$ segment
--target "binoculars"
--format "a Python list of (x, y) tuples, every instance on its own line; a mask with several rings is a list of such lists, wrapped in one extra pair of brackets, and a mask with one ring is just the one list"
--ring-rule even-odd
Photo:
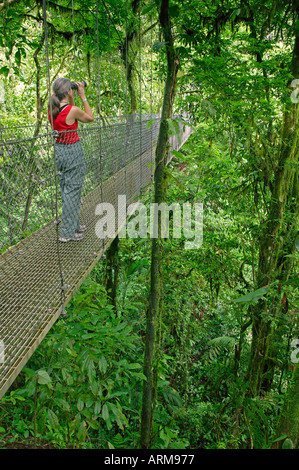
[[(74, 82), (71, 83), (71, 87), (73, 90), (77, 90), (78, 88), (77, 84)], [(82, 82), (83, 82), (84, 87), (87, 87), (87, 83), (83, 80)]]

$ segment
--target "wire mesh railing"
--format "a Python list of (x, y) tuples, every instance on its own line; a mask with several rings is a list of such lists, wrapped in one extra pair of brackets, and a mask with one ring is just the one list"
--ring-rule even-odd
[[(80, 186), (79, 216), (80, 222), (86, 229), (79, 243), (59, 243), (58, 238), (62, 233), (67, 195), (61, 190), (70, 168), (60, 168), (57, 164), (57, 136), (45, 126), (39, 129), (39, 134), (35, 135), (35, 129), (28, 126), (1, 130), (0, 153), (1, 178), (0, 183), (0, 273), (0, 397), (4, 394), (41, 341), (59, 316), (61, 310), (102, 255), (110, 240), (97, 238), (95, 229), (98, 218), (95, 209), (100, 202), (107, 202), (116, 208), (116, 215), (125, 220), (127, 215), (126, 208), (118, 208), (118, 195), (125, 195), (127, 206), (133, 203), (152, 180), (155, 149), (160, 120), (159, 116), (147, 115), (137, 115), (105, 119), (79, 128), (80, 145), (85, 157), (83, 182)], [(180, 137), (172, 135), (170, 141), (171, 147), (176, 150), (186, 141), (192, 131), (188, 126), (180, 123)], [(74, 204), (76, 189), (68, 199)], [(80, 165), (75, 158), (74, 168), (78, 169)], [(1, 356), (1, 345), (5, 346)], [(124, 213), (118, 214), (119, 209)]]
[[(34, 138), (34, 128), (26, 126), (13, 129), (9, 128), (2, 128), (0, 135), (0, 167), (1, 171), (0, 182), (0, 252), (6, 247), (13, 245), (39, 228), (54, 217), (55, 209), (55, 182), (53, 136), (52, 132), (46, 132), (45, 125), (40, 129), (40, 133)], [(150, 146), (150, 140), (157, 137), (159, 118), (150, 116), (143, 116), (141, 127), (139, 116), (131, 117), (122, 116), (117, 118), (107, 118), (100, 124), (82, 127), (78, 132), (84, 149), (86, 165), (85, 181), (81, 193), (85, 195), (99, 185), (101, 179), (105, 180), (127, 164), (129, 160), (136, 158)], [(142, 132), (142, 146), (141, 150), (139, 143), (140, 132)], [(153, 120), (152, 129), (148, 129), (148, 123)], [(100, 161), (102, 166), (100, 175)], [(101, 139), (98, 138), (101, 131)]]

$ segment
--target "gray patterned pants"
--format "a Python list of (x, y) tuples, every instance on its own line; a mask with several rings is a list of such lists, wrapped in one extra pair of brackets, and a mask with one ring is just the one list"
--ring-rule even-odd
[(65, 144), (55, 143), (56, 162), (56, 166), (58, 174), (61, 192), (63, 208), (62, 213), (62, 220), (60, 232), (60, 237), (73, 237), (80, 225), (79, 218), (79, 213), (81, 198), (81, 191), (84, 180), (86, 167), (85, 162), (85, 158), (81, 142), (79, 141), (71, 144)]

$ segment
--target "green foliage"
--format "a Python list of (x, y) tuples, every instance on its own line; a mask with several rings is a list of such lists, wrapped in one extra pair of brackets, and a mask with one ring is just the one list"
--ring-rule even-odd
[[(107, 304), (106, 295), (102, 288), (91, 281), (86, 281), (80, 292), (75, 297), (69, 310), (67, 322), (60, 320), (30, 363), (32, 367), (24, 369), (25, 385), (15, 392), (11, 399), (26, 399), (26, 413), (33, 413), (37, 416), (36, 437), (46, 437), (58, 446), (84, 446), (87, 439), (99, 443), (99, 432), (106, 429), (105, 438), (101, 435), (101, 447), (109, 438), (109, 431), (116, 429), (125, 430), (130, 422), (136, 425), (136, 410), (140, 403), (140, 391), (143, 378), (142, 364), (132, 361), (140, 347), (140, 339), (132, 330), (132, 326), (122, 319), (116, 316), (111, 306)], [(19, 424), (14, 431), (26, 437), (33, 434), (32, 425), (22, 431)], [(48, 365), (47, 370), (35, 370), (46, 357)]]
[(253, 292), (234, 300), (233, 301), (237, 303), (243, 303), (245, 304), (256, 303), (266, 295), (270, 288), (270, 286), (268, 287), (264, 287), (257, 290)]
[[(184, 2), (172, 0), (170, 10), (180, 63), (174, 112), (186, 114), (194, 124), (194, 134), (181, 150), (170, 149), (173, 159), (168, 172), (168, 203), (202, 202), (204, 206), (204, 241), (199, 250), (184, 250), (184, 238), (163, 240), (163, 315), (160, 327), (161, 355), (159, 359), (157, 398), (155, 409), (152, 448), (268, 448), (275, 442), (291, 449), (297, 445), (283, 431), (272, 441), (290, 377), (290, 342), (297, 329), (298, 279), (293, 270), (298, 257), (296, 197), (298, 188), (287, 188), (293, 178), (287, 177), (285, 210), (276, 232), (270, 237), (275, 249), (270, 281), (260, 283), (261, 251), (269, 226), (279, 218), (268, 219), (275, 187), (280, 187), (280, 152), (291, 136), (281, 141), (283, 115), (290, 106), (290, 70), (296, 25), (296, 11), (283, 3), (250, 1), (240, 5), (233, 2)], [(0, 432), (3, 445), (22, 440), (36, 444), (43, 439), (57, 447), (137, 448), (139, 440), (145, 321), (150, 285), (150, 242), (146, 240), (122, 240), (119, 261), (119, 278), (116, 310), (111, 306), (103, 289), (104, 267), (99, 264), (69, 305), (67, 318), (59, 320), (44, 340), (24, 370), (17, 386), (0, 401)], [(97, 46), (96, 21), (91, 5), (74, 0), (75, 48), (69, 5), (60, 2), (49, 5), (50, 73), (88, 79), (90, 103), (96, 110), (100, 99), (102, 116), (128, 112), (128, 92), (125, 74), (129, 62), (133, 69), (132, 87), (143, 89), (137, 106), (144, 112), (159, 112), (163, 98), (162, 83), (166, 74), (165, 43), (155, 25), (160, 1), (141, 4), (141, 37), (138, 30), (138, 13), (134, 16), (130, 1), (128, 16), (123, 0), (106, 1), (111, 18), (110, 26), (104, 3), (99, 4), (99, 42)], [(1, 3), (0, 74), (5, 87), (6, 99), (0, 110), (1, 126), (10, 126), (36, 122), (37, 91), (42, 96), (44, 112), (47, 104), (47, 72), (44, 60), (43, 36), (40, 30), (41, 3), (30, 2)], [(0, 156), (2, 171), (0, 178), (2, 197), (9, 191), (9, 185), (20, 177), (15, 153), (25, 159), (27, 168), (34, 166), (35, 177), (39, 178), (39, 165), (51, 164), (52, 157), (39, 148), (25, 154), (17, 143), (10, 155), (5, 148)], [(268, 322), (263, 343), (269, 345), (265, 358), (259, 357), (268, 367), (261, 393), (257, 397), (248, 394), (248, 365), (256, 344), (256, 326), (259, 320)], [(42, 186), (32, 205), (29, 224), (33, 231), (41, 200), (50, 199), (52, 188)], [(179, 119), (168, 119), (169, 133), (179, 136)], [(21, 219), (24, 209), (18, 203), (12, 216), (15, 222)], [(127, 63), (121, 54), (131, 33)], [(287, 165), (287, 176), (298, 165), (296, 160)], [(14, 131), (16, 140), (23, 135), (24, 128)], [(6, 212), (2, 206), (0, 220), (4, 224)], [(142, 47), (141, 65), (138, 61), (140, 43)], [(37, 88), (38, 63), (40, 67), (40, 82)], [(100, 72), (100, 97), (97, 76)]]

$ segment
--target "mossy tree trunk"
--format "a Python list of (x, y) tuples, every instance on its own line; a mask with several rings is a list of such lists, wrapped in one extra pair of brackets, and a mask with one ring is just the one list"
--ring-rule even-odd
[[(143, 389), (141, 421), (141, 448), (149, 448), (151, 442), (153, 422), (153, 412), (156, 398), (157, 372), (160, 350), (159, 346), (160, 340), (160, 327), (163, 295), (162, 278), (162, 269), (163, 247), (161, 236), (161, 220), (159, 220), (158, 238), (152, 238), (151, 267), (151, 283), (149, 309), (147, 310), (145, 346), (144, 367), (144, 374), (146, 378)], [(154, 193), (154, 202), (158, 205), (166, 200), (166, 170), (168, 151), (169, 127), (168, 119), (172, 116), (172, 109), (175, 95), (177, 78), (177, 73), (179, 66), (179, 61), (175, 50), (172, 32), (171, 22), (169, 12), (169, 0), (162, 0), (159, 18), (162, 31), (164, 36), (167, 59), (167, 76), (165, 86), (161, 120), (155, 156)]]
[[(298, 221), (298, 204), (292, 201), (293, 195), (298, 193), (298, 178), (296, 174), (296, 165), (298, 161), (299, 149), (299, 119), (298, 104), (292, 103), (290, 99), (284, 113), (282, 128), (281, 144), (274, 176), (270, 203), (267, 217), (262, 230), (262, 235), (260, 239), (259, 260), (257, 275), (257, 289), (266, 286), (276, 280), (284, 281), (288, 279), (292, 266), (288, 257), (294, 244)], [(273, 355), (274, 351), (271, 342), (274, 333), (273, 320), (277, 320), (277, 316), (281, 308), (279, 295), (270, 306), (267, 299), (259, 301), (251, 310), (252, 314), (252, 343), (248, 372), (249, 395), (256, 396), (270, 383), (265, 375), (271, 370), (272, 376), (275, 362)], [(292, 63), (290, 72), (294, 78), (299, 77), (299, 38), (297, 29), (294, 46)], [(287, 234), (285, 230), (290, 209), (293, 213), (293, 221), (291, 231)], [(294, 13), (298, 16), (298, 5)], [(290, 86), (290, 96), (292, 91)]]
[(105, 282), (105, 286), (107, 293), (112, 305), (116, 308), (117, 304), (117, 288), (118, 282), (119, 260), (119, 239), (117, 235), (116, 238), (112, 242), (109, 248), (106, 253), (106, 261)]
[(292, 381), (286, 394), (283, 406), (281, 410), (278, 422), (276, 434), (276, 439), (284, 435), (288, 436), (286, 438), (278, 441), (272, 446), (275, 448), (293, 448), (298, 449), (299, 445), (299, 362), (295, 366)]
[(133, 42), (137, 38), (138, 34), (136, 24), (136, 18), (138, 11), (140, 7), (140, 0), (132, 0), (132, 7), (133, 17), (132, 21), (128, 23), (125, 40), (121, 46), (121, 58), (123, 62), (125, 70), (126, 76), (126, 80), (130, 102), (130, 107), (128, 111), (129, 114), (135, 114), (137, 110), (137, 97), (134, 82), (134, 71), (135, 67), (134, 62), (135, 54), (133, 54), (131, 50)]

